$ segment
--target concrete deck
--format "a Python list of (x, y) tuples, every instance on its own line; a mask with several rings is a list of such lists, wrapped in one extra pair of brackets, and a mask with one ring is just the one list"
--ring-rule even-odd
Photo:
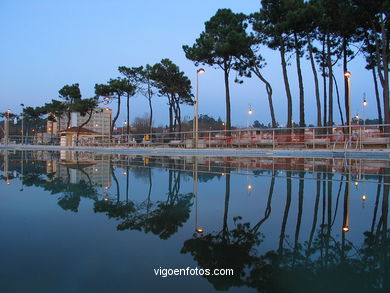
[(253, 149), (249, 148), (245, 149), (235, 149), (229, 148), (223, 149), (195, 149), (173, 148), (139, 147), (112, 147), (108, 148), (102, 147), (72, 147), (58, 146), (36, 145), (0, 145), (0, 150), (36, 150), (59, 151), (63, 150), (74, 151), (87, 151), (103, 153), (125, 154), (138, 155), (163, 156), (195, 156), (218, 157), (240, 156), (243, 157), (263, 157), (267, 156), (282, 157), (309, 157), (313, 158), (318, 157), (338, 157), (357, 158), (380, 159), (390, 159), (390, 149), (366, 149), (362, 150), (350, 149), (345, 153), (343, 149), (337, 149), (333, 151), (329, 149), (270, 149)]

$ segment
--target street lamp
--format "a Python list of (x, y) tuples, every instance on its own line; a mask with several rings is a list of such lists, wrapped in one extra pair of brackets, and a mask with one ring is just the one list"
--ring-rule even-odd
[(23, 103), (19, 105), (22, 107), (22, 111), (21, 118), (22, 119), (21, 124), (21, 143), (23, 146), (24, 142), (24, 105)]
[(363, 120), (364, 126), (363, 130), (365, 131), (366, 120), (365, 113), (365, 108), (368, 104), (366, 99), (366, 95), (364, 92), (363, 97)]
[(352, 133), (351, 124), (351, 85), (350, 81), (351, 73), (347, 71), (344, 74), (345, 78), (347, 78), (347, 82), (348, 100), (348, 104), (347, 121), (349, 129), (349, 133), (350, 137)]
[(11, 110), (9, 108), (6, 112), (6, 118), (4, 130), (5, 130), (4, 140), (5, 140), (4, 142), (7, 146), (8, 142), (9, 132), (9, 122)]
[(357, 125), (360, 125), (360, 118), (358, 114), (357, 115), (356, 113), (355, 118), (357, 122)]
[[(124, 121), (122, 127), (122, 138), (123, 140), (124, 132), (124, 128), (127, 127), (127, 121)], [(127, 135), (128, 135), (128, 134), (126, 131)]]
[(249, 105), (249, 109), (247, 113), (248, 113), (247, 126), (248, 129), (249, 127), (249, 118), (253, 113), (253, 109), (252, 111), (251, 105)]
[(196, 94), (195, 109), (194, 117), (195, 115), (195, 127), (194, 131), (195, 143), (195, 148), (199, 147), (198, 146), (198, 109), (199, 89), (199, 74), (201, 74), (205, 73), (205, 69), (201, 68), (197, 70), (196, 90)]

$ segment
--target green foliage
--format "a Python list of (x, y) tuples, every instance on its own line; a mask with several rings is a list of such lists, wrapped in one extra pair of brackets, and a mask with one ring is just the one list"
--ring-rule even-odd
[(128, 79), (124, 78), (118, 78), (114, 79), (110, 79), (107, 84), (95, 84), (95, 94), (98, 96), (105, 97), (109, 97), (112, 99), (119, 99), (124, 95), (127, 93), (131, 95), (134, 95), (135, 91), (135, 87)]
[(239, 57), (242, 53), (247, 48), (250, 41), (247, 37), (245, 30), (248, 25), (244, 22), (246, 17), (243, 13), (235, 14), (229, 9), (219, 9), (215, 15), (210, 20), (205, 23), (205, 29), (192, 47), (186, 46), (182, 46), (187, 58), (194, 61), (196, 65), (201, 64), (207, 64), (211, 66), (218, 65), (224, 70), (230, 68), (232, 62), (234, 57)]
[(178, 66), (168, 59), (162, 59), (160, 63), (153, 65), (150, 72), (150, 78), (152, 79), (153, 85), (158, 89), (160, 96), (167, 96), (170, 98), (178, 100), (180, 104), (188, 104), (192, 105), (193, 103), (191, 91), (191, 83), (188, 77), (180, 70)]
[(25, 127), (28, 132), (31, 132), (32, 129), (39, 130), (45, 129), (46, 121), (42, 116), (47, 113), (46, 112), (45, 107), (25, 107), (24, 109), (23, 107), (22, 117), (23, 115), (24, 123)]
[(200, 36), (192, 47), (185, 45), (183, 49), (187, 58), (195, 62), (195, 65), (204, 64), (220, 67), (224, 72), (226, 96), (226, 121), (227, 129), (230, 130), (231, 126), (230, 101), (229, 84), (229, 73), (237, 59), (246, 52), (252, 41), (246, 34), (247, 23), (245, 22), (246, 17), (243, 13), (235, 14), (229, 9), (219, 9), (213, 17), (205, 23), (205, 31), (200, 34)]
[(44, 109), (45, 113), (49, 115), (48, 119), (50, 120), (48, 121), (57, 121), (57, 118), (61, 117), (65, 112), (66, 114), (67, 107), (66, 103), (56, 100), (52, 100), (52, 102), (50, 103), (45, 103)]
[(132, 84), (130, 80), (126, 78), (121, 78), (119, 77), (115, 79), (110, 79), (107, 84), (95, 84), (95, 93), (97, 97), (101, 97), (110, 98), (110, 100), (115, 99), (117, 100), (118, 109), (116, 114), (111, 125), (111, 132), (112, 134), (116, 122), (119, 116), (121, 107), (121, 99), (125, 94), (129, 97), (135, 95), (136, 88), (134, 84)]
[(88, 113), (92, 112), (98, 105), (98, 98), (96, 97), (92, 97), (94, 98), (82, 99), (80, 100), (75, 103), (73, 109), (74, 107), (74, 111), (79, 112), (81, 116), (85, 116)]

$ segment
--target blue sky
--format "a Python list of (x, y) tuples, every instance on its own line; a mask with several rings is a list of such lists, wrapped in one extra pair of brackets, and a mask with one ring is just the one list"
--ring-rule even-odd
[[(117, 67), (122, 65), (129, 66), (137, 66), (159, 62), (162, 58), (169, 58), (181, 68), (191, 80), (195, 89), (196, 69), (193, 63), (185, 58), (182, 45), (192, 45), (204, 28), (204, 23), (220, 8), (230, 8), (235, 12), (249, 13), (260, 9), (260, 0), (206, 0), (190, 1), (168, 0), (164, 1), (94, 0), (0, 0), (0, 41), (1, 45), (0, 88), (1, 112), (9, 108), (14, 112), (20, 112), (20, 103), (31, 106), (37, 106), (58, 97), (58, 90), (66, 84), (79, 83), (84, 97), (94, 96), (94, 83), (103, 83), (118, 76)], [(250, 105), (254, 112), (249, 121), (258, 120), (265, 123), (270, 122), (266, 92), (262, 83), (255, 78), (247, 79), (240, 85), (234, 83), (235, 73), (231, 73), (232, 124), (247, 125), (247, 111)], [(205, 66), (206, 73), (200, 76), (200, 113), (220, 117), (225, 121), (225, 97), (223, 74), (221, 70)], [(376, 117), (375, 102), (371, 73), (364, 69), (365, 63), (361, 56), (350, 62), (349, 69), (352, 73), (352, 113), (362, 115), (362, 104), (363, 91), (367, 94), (368, 105), (366, 111), (366, 117)], [(274, 102), (277, 120), (282, 124), (286, 124), (286, 101), (279, 56), (277, 52), (264, 48), (263, 54), (267, 62), (264, 74), (270, 81), (274, 90)], [(313, 79), (308, 61), (302, 60), (305, 86), (307, 123), (315, 123), (315, 105), (313, 85)], [(155, 113), (155, 125), (167, 123), (168, 111), (165, 98), (156, 96), (153, 102)], [(293, 118), (295, 122), (299, 119), (296, 71), (292, 56), (289, 71), (294, 99)], [(141, 116), (148, 111), (146, 98), (140, 96), (133, 99), (131, 103), (131, 117)], [(342, 67), (335, 67), (341, 96), (343, 96)], [(193, 113), (192, 107), (184, 107), (183, 114), (192, 117)], [(336, 122), (340, 119), (336, 107), (334, 113)], [(119, 121), (125, 121), (125, 107)]]

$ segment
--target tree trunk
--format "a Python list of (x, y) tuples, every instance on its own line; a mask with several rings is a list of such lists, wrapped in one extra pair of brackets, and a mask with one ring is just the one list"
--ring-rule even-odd
[(169, 112), (169, 132), (172, 133), (173, 133), (174, 129), (173, 126), (174, 128), (174, 118), (173, 116), (174, 108), (172, 99), (174, 99), (168, 95), (166, 96), (168, 96)]
[(225, 87), (226, 103), (226, 129), (229, 131), (225, 134), (228, 136), (231, 136), (231, 131), (230, 133), (231, 127), (231, 116), (230, 99), (229, 80), (229, 73), (230, 69), (227, 63), (227, 61), (224, 61), (224, 68), (223, 66), (224, 74)]
[(337, 81), (333, 73), (332, 76), (332, 77), (335, 85), (337, 97), (337, 100), (339, 112), (342, 125), (344, 125), (344, 120), (342, 111), (341, 107), (339, 91)]
[(87, 124), (88, 124), (88, 123), (91, 119), (93, 113), (93, 109), (92, 108), (88, 114), (89, 116), (87, 120), (78, 127), (77, 131), (76, 142), (76, 146), (78, 145), (79, 139), (80, 128), (81, 128)]
[(324, 36), (322, 44), (322, 68), (323, 84), (324, 98), (323, 96), (324, 101), (323, 116), (324, 114), (323, 121), (323, 125), (326, 126), (327, 124), (327, 96), (326, 77), (326, 71), (325, 48), (325, 36)]
[(272, 88), (270, 84), (264, 77), (261, 73), (259, 69), (260, 68), (255, 67), (253, 70), (253, 71), (258, 78), (266, 85), (266, 89), (268, 97), (268, 100), (270, 112), (272, 123), (272, 127), (275, 128), (277, 127), (274, 110), (272, 96), (272, 92), (273, 94)]
[[(177, 123), (178, 126), (178, 131), (180, 134), (181, 130), (181, 111), (180, 107), (179, 98), (175, 98), (175, 100), (174, 102), (176, 106), (175, 107), (175, 127)], [(176, 132), (176, 127), (175, 130)]]
[(115, 124), (119, 116), (120, 112), (121, 101), (121, 97), (118, 93), (117, 101), (118, 99), (117, 106), (118, 107), (117, 112), (112, 122), (111, 129), (110, 138), (113, 133), (113, 130), (115, 126)]
[[(127, 94), (127, 117), (126, 132), (127, 136), (129, 135), (130, 131), (130, 96), (131, 95)], [(128, 140), (128, 137), (127, 138)]]
[(319, 90), (319, 86), (318, 77), (316, 69), (315, 62), (313, 54), (313, 50), (310, 37), (308, 33), (306, 36), (307, 38), (309, 53), (309, 55), (311, 66), (314, 79), (315, 91), (316, 102), (317, 108), (317, 126), (321, 126), (321, 106)]
[(299, 101), (300, 117), (299, 126), (301, 127), (305, 127), (305, 118), (304, 99), (304, 89), (302, 76), (300, 58), (301, 58), (301, 54), (299, 46), (299, 42), (298, 37), (296, 33), (294, 33), (294, 42), (295, 46), (296, 64), (297, 70), (299, 89)]
[(153, 131), (152, 127), (153, 119), (153, 112), (151, 98), (148, 98), (149, 110), (150, 110), (149, 125), (150, 133), (154, 132)]
[(301, 224), (303, 210), (304, 192), (304, 175), (306, 175), (302, 172), (300, 172), (299, 177), (299, 184), (298, 195), (299, 199), (298, 206), (298, 213), (296, 226), (294, 244), (294, 261), (297, 254), (298, 250), (299, 237)]
[[(374, 33), (376, 53), (376, 66), (378, 69), (378, 74), (382, 87), (383, 96), (384, 118), (384, 124), (390, 124), (389, 93), (389, 85), (388, 66), (389, 66), (388, 62), (389, 54), (388, 49), (389, 45), (389, 41), (387, 38), (387, 33), (383, 19), (381, 19), (380, 28), (381, 26), (381, 38), (378, 38), (376, 32), (375, 28), (376, 28), (374, 23), (372, 23)], [(390, 131), (389, 127), (385, 127), (385, 133)], [(379, 48), (382, 47), (382, 50)]]
[[(349, 125), (350, 125), (351, 119), (350, 115), (351, 113), (349, 106), (350, 106), (348, 100), (349, 100), (348, 81), (348, 77), (344, 76), (344, 99), (346, 115), (346, 124)], [(343, 68), (345, 74), (348, 70), (347, 65), (347, 53), (346, 40), (347, 39), (343, 38), (342, 51), (343, 49)]]
[(71, 118), (71, 112), (70, 109), (67, 113), (67, 119), (68, 117), (67, 126), (67, 130), (70, 126)]
[(289, 83), (287, 71), (287, 64), (285, 58), (285, 49), (283, 41), (282, 42), (280, 47), (281, 65), (282, 63), (283, 76), (286, 94), (287, 100), (287, 127), (290, 128), (292, 127), (292, 98)]
[[(388, 22), (382, 19), (381, 24), (382, 47), (383, 77), (383, 99), (385, 124), (389, 124), (390, 122), (390, 118), (389, 97), (389, 51), (388, 53), (389, 47), (388, 32), (386, 24)], [(387, 134), (390, 130), (390, 128), (388, 125), (385, 129)], [(387, 15), (386, 18), (387, 20)]]
[(225, 179), (225, 204), (224, 208), (223, 225), (223, 240), (225, 241), (228, 235), (228, 224), (227, 226), (228, 218), (228, 214), (230, 195), (230, 170), (226, 172)]
[(281, 229), (279, 240), (279, 245), (278, 252), (279, 256), (282, 256), (283, 252), (283, 245), (285, 237), (285, 233), (287, 222), (290, 207), (291, 203), (291, 171), (287, 171), (286, 178), (287, 176), (287, 194), (284, 212)]
[(269, 189), (267, 204), (265, 211), (264, 217), (252, 228), (251, 233), (256, 233), (264, 222), (268, 219), (271, 213), (271, 205), (272, 197), (274, 193), (275, 177), (275, 172), (273, 172), (272, 175), (272, 177)]
[(321, 190), (321, 174), (319, 173), (317, 173), (316, 184), (316, 197), (314, 209), (313, 216), (312, 226), (308, 243), (307, 251), (306, 256), (309, 257), (310, 253), (311, 244), (312, 244), (316, 227), (318, 215), (319, 202), (320, 198)]
[(169, 105), (169, 132), (172, 133), (173, 131), (173, 119), (172, 106), (170, 102)]
[(331, 37), (327, 36), (327, 56), (328, 76), (329, 74), (328, 82), (329, 86), (328, 90), (329, 98), (329, 103), (328, 122), (328, 126), (332, 126), (333, 124), (333, 79), (331, 78), (333, 73), (332, 67), (331, 52), (331, 47), (330, 38)]
[(373, 82), (374, 80), (375, 95), (376, 99), (377, 109), (379, 124), (382, 124), (383, 122), (382, 112), (381, 107), (380, 97), (378, 87), (377, 76), (376, 78), (375, 64), (372, 68)]

